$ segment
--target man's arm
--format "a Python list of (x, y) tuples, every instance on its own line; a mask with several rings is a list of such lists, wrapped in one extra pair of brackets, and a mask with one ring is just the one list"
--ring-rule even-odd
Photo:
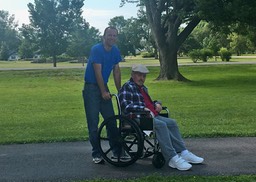
[(106, 100), (111, 99), (111, 97), (110, 93), (106, 90), (102, 75), (101, 73), (102, 69), (102, 65), (100, 64), (98, 64), (94, 63), (93, 66), (95, 73), (96, 78), (98, 86), (99, 86), (101, 92), (102, 98)]
[(117, 91), (119, 91), (121, 87), (121, 73), (120, 69), (119, 64), (116, 64), (113, 69), (113, 75), (115, 84)]

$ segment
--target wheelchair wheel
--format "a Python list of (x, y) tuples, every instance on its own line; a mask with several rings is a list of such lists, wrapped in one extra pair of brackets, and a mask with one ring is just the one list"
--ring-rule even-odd
[(152, 165), (153, 164), (155, 168), (162, 168), (164, 166), (165, 162), (165, 161), (164, 157), (161, 152), (156, 152), (153, 157), (152, 161)]
[(142, 133), (137, 123), (133, 120), (128, 119), (120, 115), (116, 115), (107, 119), (103, 121), (99, 128), (98, 132), (99, 142), (99, 146), (102, 157), (109, 163), (115, 166), (119, 167), (123, 167), (128, 166), (132, 164), (142, 155), (143, 149), (143, 138)]

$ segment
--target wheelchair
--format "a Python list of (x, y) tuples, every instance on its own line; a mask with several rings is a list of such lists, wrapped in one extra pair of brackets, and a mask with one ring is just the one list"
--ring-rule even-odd
[[(119, 100), (117, 94), (112, 94), (112, 98), (115, 97), (117, 102), (118, 114), (111, 117), (103, 121), (100, 126), (98, 130), (99, 146), (101, 154), (105, 161), (115, 166), (120, 167), (125, 167), (130, 165), (134, 163), (139, 159), (147, 158), (152, 156), (152, 163), (155, 168), (160, 168), (164, 166), (165, 160), (161, 152), (161, 150), (154, 131), (153, 122), (153, 118), (149, 111), (141, 112), (130, 113), (129, 115), (121, 115), (121, 108)], [(169, 111), (166, 107), (162, 107), (164, 112), (159, 114), (165, 117), (169, 117)], [(106, 131), (112, 127), (113, 133), (108, 132)], [(115, 155), (113, 151), (117, 151)]]

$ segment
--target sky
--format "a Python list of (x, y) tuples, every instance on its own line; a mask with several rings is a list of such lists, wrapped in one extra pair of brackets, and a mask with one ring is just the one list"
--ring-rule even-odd
[[(138, 7), (137, 9), (136, 4), (132, 4), (128, 3), (123, 7), (119, 7), (121, 0), (86, 0), (84, 1), (83, 12), (83, 16), (87, 22), (89, 22), (90, 26), (92, 26), (100, 30), (101, 34), (103, 32), (106, 27), (107, 27), (110, 20), (112, 18), (116, 16), (124, 16), (125, 20), (131, 17), (137, 17), (137, 13)], [(10, 15), (14, 14), (15, 15), (15, 19), (21, 27), (22, 23), (29, 24), (29, 16), (27, 4), (30, 3), (34, 3), (34, 0), (0, 0), (0, 10), (4, 10), (9, 12)]]

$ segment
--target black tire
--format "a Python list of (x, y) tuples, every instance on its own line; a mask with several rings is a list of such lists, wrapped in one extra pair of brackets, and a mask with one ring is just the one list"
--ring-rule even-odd
[[(98, 132), (99, 142), (99, 146), (101, 154), (105, 161), (115, 166), (119, 167), (123, 167), (128, 166), (136, 162), (137, 159), (142, 155), (143, 149), (143, 138), (142, 133), (136, 121), (128, 119), (121, 115), (117, 115), (107, 119), (103, 121), (99, 128)], [(119, 154), (114, 155), (118, 158), (113, 159), (113, 151), (117, 151), (115, 152)], [(106, 132), (108, 127), (111, 127), (111, 134)], [(126, 159), (122, 158), (125, 153)]]
[(152, 165), (153, 164), (155, 168), (161, 168), (165, 165), (165, 161), (164, 157), (161, 152), (156, 152), (153, 157), (152, 161)]

